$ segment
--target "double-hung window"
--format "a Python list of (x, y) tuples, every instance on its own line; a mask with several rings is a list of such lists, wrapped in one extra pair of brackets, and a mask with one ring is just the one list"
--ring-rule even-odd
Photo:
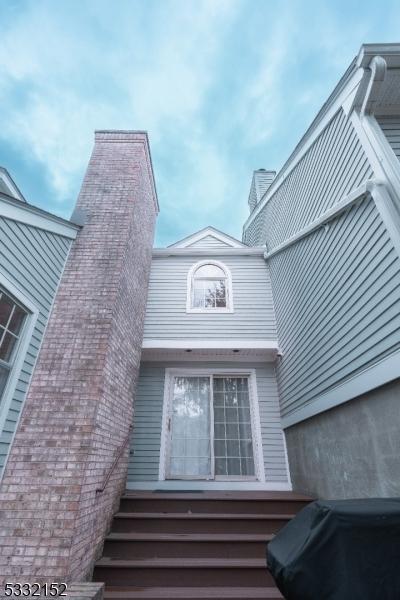
[(4, 393), (10, 373), (14, 364), (14, 360), (22, 332), (24, 323), (27, 315), (27, 311), (11, 297), (0, 287), (0, 402)]

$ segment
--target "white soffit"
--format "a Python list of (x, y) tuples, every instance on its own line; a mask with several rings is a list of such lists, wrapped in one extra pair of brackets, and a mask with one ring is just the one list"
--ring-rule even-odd
[(170, 340), (154, 340), (148, 339), (143, 341), (142, 352), (142, 360), (180, 360), (184, 361), (197, 360), (212, 360), (255, 361), (259, 360), (274, 361), (279, 352), (277, 341), (271, 340), (197, 340), (190, 339)]

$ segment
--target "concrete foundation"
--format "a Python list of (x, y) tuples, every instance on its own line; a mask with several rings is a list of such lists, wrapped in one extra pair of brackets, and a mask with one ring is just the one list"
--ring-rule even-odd
[(291, 427), (285, 430), (291, 476), (294, 490), (303, 492), (319, 498), (387, 497), (400, 495), (400, 378), (393, 382), (344, 404)]

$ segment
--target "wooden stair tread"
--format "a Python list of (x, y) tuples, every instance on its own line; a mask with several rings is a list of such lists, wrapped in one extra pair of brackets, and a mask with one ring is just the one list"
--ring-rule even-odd
[(221, 568), (262, 568), (267, 569), (266, 560), (254, 558), (233, 559), (225, 558), (221, 559), (213, 558), (209, 559), (201, 558), (175, 558), (127, 559), (117, 559), (103, 557), (96, 562), (96, 568), (101, 567), (138, 568), (169, 568), (173, 569), (192, 568), (208, 569)]
[(138, 600), (147, 598), (174, 599), (184, 599), (188, 598), (209, 600), (220, 599), (237, 599), (246, 600), (246, 598), (275, 599), (282, 599), (283, 597), (280, 593), (277, 588), (241, 587), (213, 587), (209, 588), (205, 587), (196, 588), (190, 587), (151, 587), (141, 588), (133, 587), (131, 588), (106, 588), (104, 595), (105, 600), (125, 600), (137, 598)]
[(260, 514), (248, 513), (233, 513), (229, 514), (225, 513), (199, 513), (185, 512), (187, 513), (161, 512), (148, 513), (142, 512), (119, 512), (114, 515), (114, 518), (121, 519), (165, 519), (188, 520), (291, 520), (296, 514), (272, 514), (264, 513)]
[(246, 491), (235, 492), (223, 491), (192, 492), (184, 493), (175, 492), (171, 493), (167, 492), (130, 491), (126, 491), (120, 500), (131, 500), (135, 499), (142, 500), (153, 500), (157, 499), (174, 500), (217, 500), (242, 501), (266, 501), (270, 500), (277, 501), (303, 501), (310, 502), (314, 499), (305, 495), (287, 491), (275, 491), (271, 492), (255, 491), (248, 492)]
[(201, 542), (264, 542), (271, 541), (275, 536), (275, 534), (243, 534), (239, 533), (235, 534), (213, 533), (206, 534), (192, 533), (142, 533), (111, 533), (106, 537), (106, 541), (165, 541), (174, 542), (176, 541)]

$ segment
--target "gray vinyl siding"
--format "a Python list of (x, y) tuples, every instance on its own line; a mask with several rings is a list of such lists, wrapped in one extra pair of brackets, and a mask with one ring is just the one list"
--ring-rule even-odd
[(153, 257), (150, 279), (144, 331), (144, 339), (219, 339), (223, 338), (269, 340), (276, 340), (276, 329), (268, 267), (261, 256), (226, 255), (219, 257), (213, 256), (212, 259), (219, 260), (231, 270), (232, 280), (234, 313), (186, 313), (187, 287), (187, 277), (191, 266), (199, 261), (199, 256)]
[(378, 116), (377, 120), (383, 131), (389, 143), (392, 148), (398, 159), (400, 159), (400, 116)]
[(272, 257), (269, 261), (274, 288), (274, 296), (278, 327), (278, 338), (283, 357), (279, 362), (278, 377), (282, 414), (286, 416), (312, 402), (321, 395), (400, 348), (400, 262), (372, 199), (364, 201), (330, 223), (328, 230), (321, 228), (299, 242)]
[[(372, 198), (364, 199), (329, 223), (277, 253), (268, 260), (277, 322), (279, 346), (283, 356), (276, 365), (282, 417), (288, 417), (306, 406), (310, 408), (321, 397), (400, 348), (400, 261)], [(269, 250), (286, 241), (327, 211), (351, 191), (374, 175), (359, 139), (344, 112), (340, 110), (292, 170), (288, 162), (287, 175), (262, 210), (250, 224), (244, 234), (247, 242), (258, 245), (266, 242)], [(396, 152), (395, 121), (384, 118), (381, 125)]]
[(287, 482), (287, 473), (284, 443), (280, 420), (278, 395), (274, 367), (273, 363), (268, 363), (253, 365), (246, 364), (218, 362), (217, 366), (213, 363), (180, 363), (174, 362), (164, 363), (142, 363), (135, 400), (133, 428), (130, 450), (130, 457), (128, 469), (128, 483), (151, 481), (157, 481), (159, 474), (160, 451), (165, 373), (166, 367), (183, 368), (211, 368), (221, 372), (227, 368), (243, 369), (256, 368), (256, 375), (266, 480), (270, 482)]
[(4, 218), (0, 218), (0, 271), (8, 279), (27, 297), (38, 307), (39, 314), (36, 324), (16, 386), (4, 426), (0, 434), (0, 475), (1, 475), (21, 411), (50, 311), (71, 243), (70, 239)]
[(262, 245), (266, 243), (269, 250), (280, 244), (317, 218), (373, 174), (364, 151), (351, 122), (347, 118), (341, 109), (323, 131), (300, 160), (284, 179), (279, 187), (271, 196), (263, 209), (257, 214), (244, 231), (244, 241), (250, 245)]

